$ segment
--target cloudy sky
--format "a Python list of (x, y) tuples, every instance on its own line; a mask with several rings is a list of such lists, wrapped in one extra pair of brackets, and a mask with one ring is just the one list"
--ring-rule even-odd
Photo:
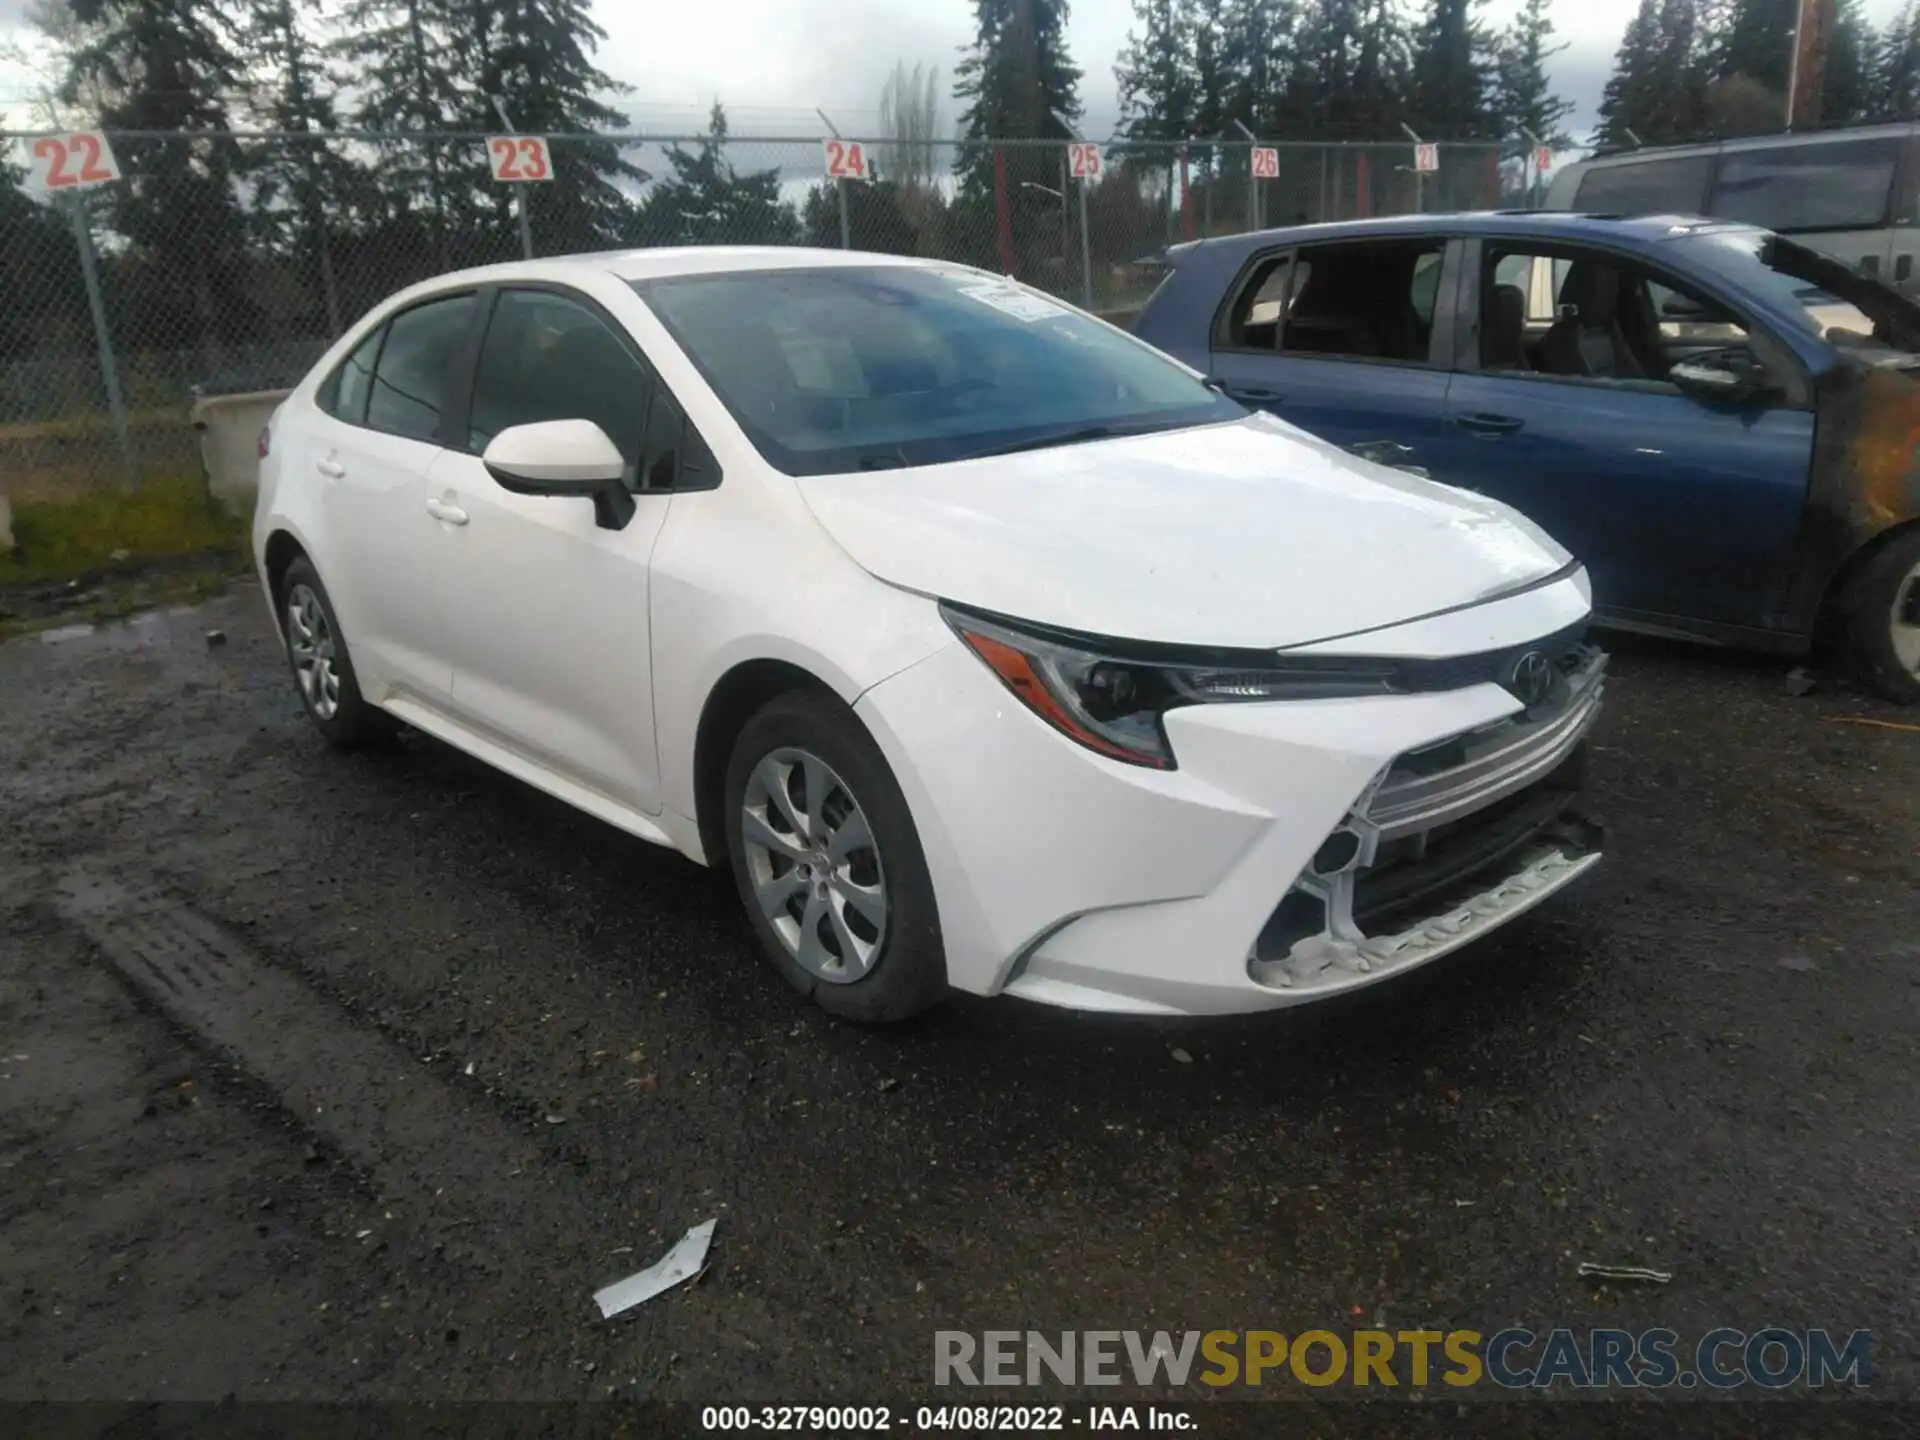
[[(822, 106), (847, 134), (872, 129), (883, 80), (898, 60), (938, 64), (946, 77), (971, 34), (970, 0), (596, 0), (595, 13), (610, 37), (599, 55), (602, 68), (632, 89), (624, 102), (636, 124), (653, 131), (694, 123), (715, 97), (726, 102), (736, 133), (788, 133), (818, 129), (810, 111)], [(1554, 61), (1555, 82), (1577, 108), (1571, 126), (1580, 137), (1591, 127), (1611, 59), (1637, 0), (1555, 0), (1554, 22), (1567, 47)], [(1118, 116), (1112, 65), (1133, 22), (1131, 0), (1072, 0), (1068, 41), (1086, 75), (1081, 88), (1089, 136), (1105, 136)], [(0, 66), (0, 110), (18, 111), (31, 90), (32, 75)], [(1496, 28), (1507, 23), (1519, 0), (1488, 0), (1486, 16)], [(0, 30), (18, 24), (28, 0), (0, 0)], [(1900, 0), (1866, 0), (1865, 11), (1879, 25), (1898, 8)], [(942, 128), (952, 124), (950, 103)]]

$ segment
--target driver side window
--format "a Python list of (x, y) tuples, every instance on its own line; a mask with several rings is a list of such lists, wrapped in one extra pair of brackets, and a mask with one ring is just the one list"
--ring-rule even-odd
[(1674, 365), (1693, 363), (1748, 370), (1755, 364), (1749, 331), (1737, 315), (1722, 304), (1634, 260), (1606, 252), (1489, 245), (1482, 256), (1479, 361), (1481, 370), (1610, 384), (1668, 385)]
[(497, 296), (477, 365), (469, 421), (468, 448), (479, 454), (500, 431), (518, 425), (564, 419), (586, 419), (597, 423), (622, 453), (630, 480), (637, 472), (648, 400), (654, 379), (626, 345), (595, 312), (566, 296), (546, 291), (504, 290)]
[(626, 487), (631, 491), (708, 488), (719, 482), (718, 466), (695, 428), (659, 378), (600, 314), (581, 301), (553, 291), (506, 289), (498, 293), (478, 361), (469, 418), (468, 449), (479, 455), (499, 432), (512, 426), (561, 419), (590, 419), (605, 432), (623, 457)]

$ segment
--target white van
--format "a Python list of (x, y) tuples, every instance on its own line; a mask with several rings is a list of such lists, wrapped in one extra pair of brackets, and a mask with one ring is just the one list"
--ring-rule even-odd
[(1683, 213), (1742, 221), (1786, 234), (1867, 274), (1880, 276), (1910, 294), (1920, 293), (1920, 228), (1920, 125), (1901, 123), (1821, 132), (1750, 137), (1692, 145), (1651, 148), (1605, 154), (1566, 167), (1554, 176), (1545, 203), (1548, 209), (1604, 214)]

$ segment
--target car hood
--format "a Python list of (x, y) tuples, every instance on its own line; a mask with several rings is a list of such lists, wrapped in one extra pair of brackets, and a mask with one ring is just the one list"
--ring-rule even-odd
[(833, 538), (869, 573), (903, 588), (1008, 616), (1098, 635), (1185, 644), (1273, 648), (1337, 637), (1491, 599), (1561, 570), (1571, 557), (1539, 528), (1499, 502), (1358, 459), (1267, 415), (1236, 422), (911, 469), (805, 478), (797, 482), (807, 504)]

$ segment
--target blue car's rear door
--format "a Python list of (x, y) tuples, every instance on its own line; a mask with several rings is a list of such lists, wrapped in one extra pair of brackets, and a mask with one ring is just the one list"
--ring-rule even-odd
[(1341, 446), (1386, 440), (1408, 448), (1409, 464), (1420, 464), (1444, 431), (1448, 373), (1434, 358), (1451, 344), (1439, 317), (1451, 312), (1437, 302), (1452, 274), (1444, 264), (1445, 239), (1394, 236), (1279, 249), (1259, 256), (1242, 275), (1215, 329), (1207, 368), (1232, 396)]
[[(1665, 378), (1671, 364), (1718, 350), (1753, 354), (1757, 348), (1738, 310), (1633, 259), (1559, 245), (1489, 240), (1480, 246), (1461, 296), (1476, 322), (1462, 333), (1460, 367), (1449, 387), (1443, 436), (1428, 449), (1432, 477), (1480, 491), (1512, 503), (1587, 563), (1597, 606), (1610, 611), (1761, 627), (1777, 604), (1803, 516), (1812, 451), (1813, 413), (1789, 394), (1771, 402), (1737, 405), (1690, 396)], [(1550, 265), (1551, 285), (1537, 283)]]

